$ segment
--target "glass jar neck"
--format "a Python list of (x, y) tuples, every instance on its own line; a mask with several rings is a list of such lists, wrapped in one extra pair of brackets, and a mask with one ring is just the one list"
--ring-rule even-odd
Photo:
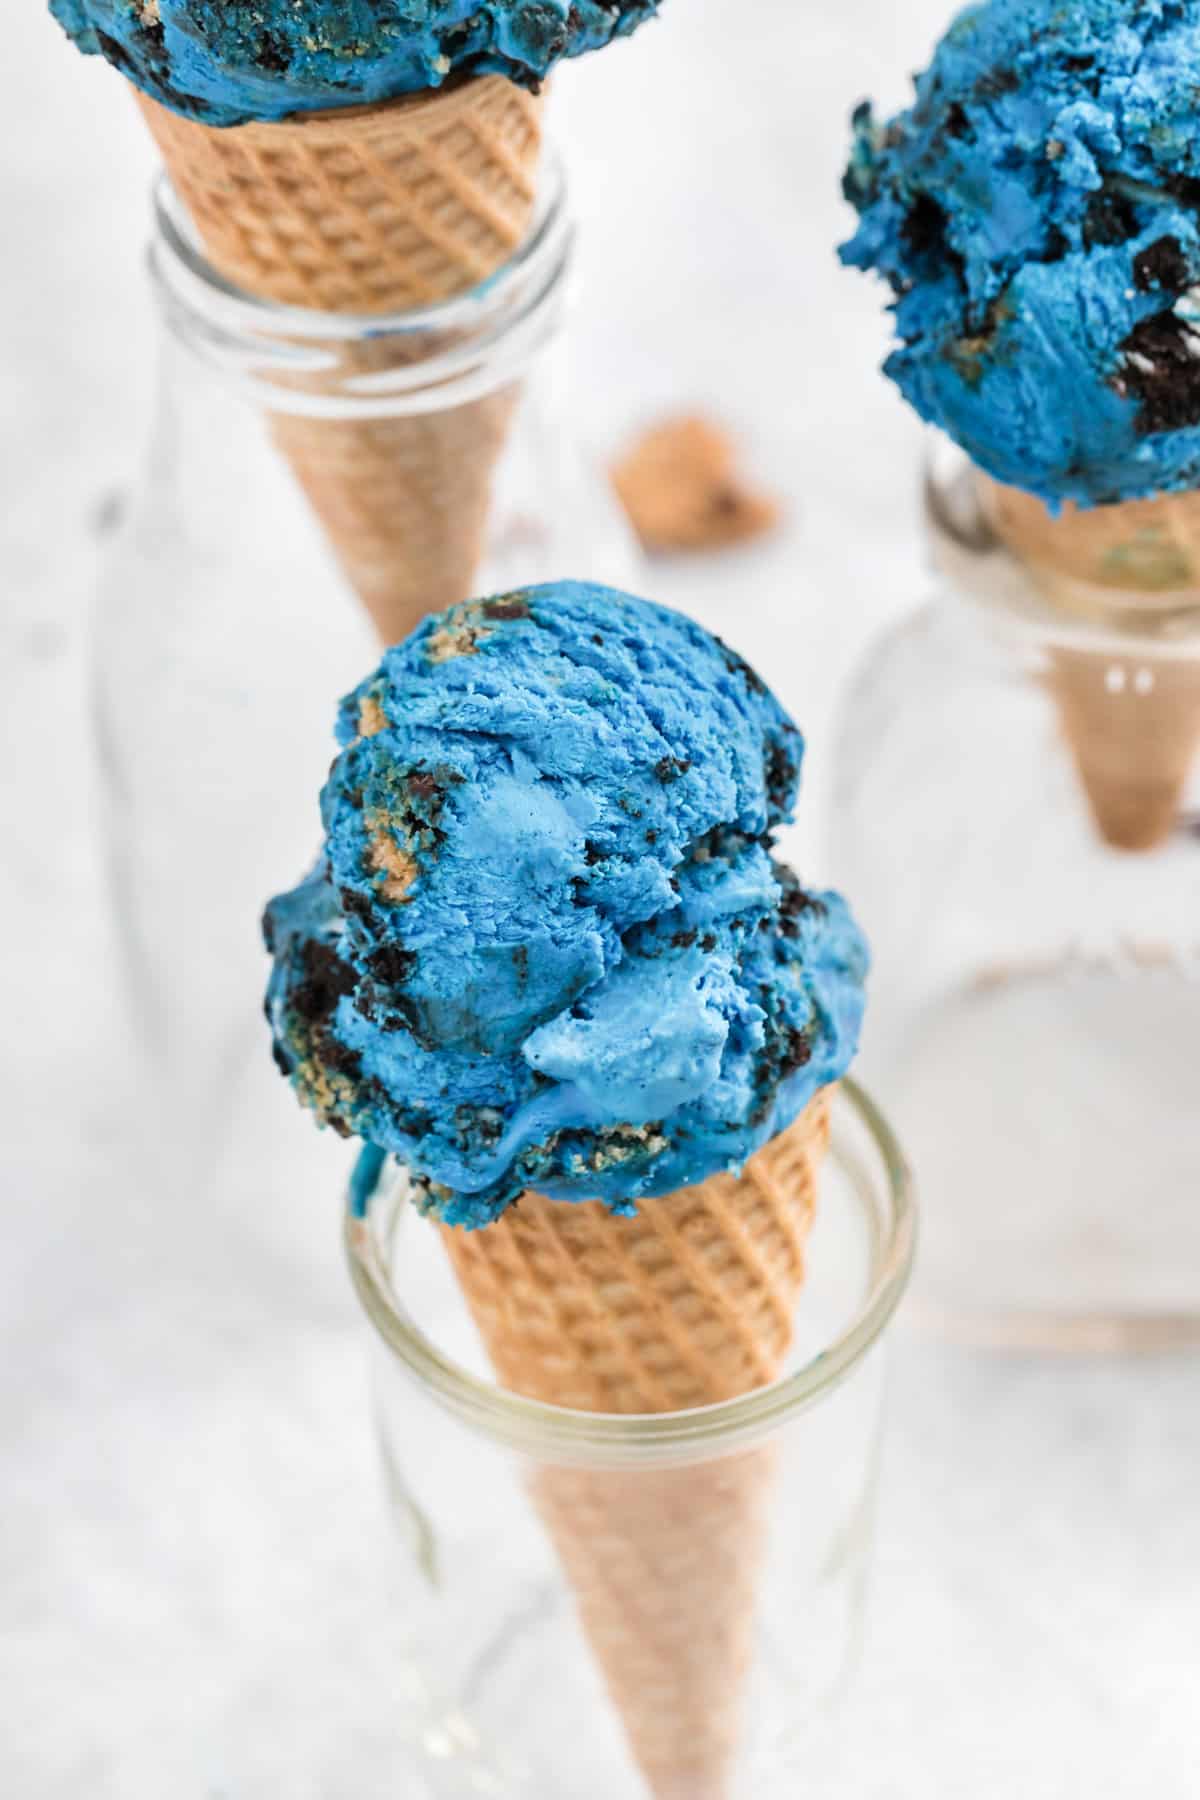
[(149, 262), (154, 291), (170, 340), (224, 383), (235, 386), (274, 413), (363, 420), (443, 411), (470, 403), (519, 379), (556, 335), (561, 324), (574, 237), (561, 164), (551, 156), (545, 165), (538, 205), (528, 236), (508, 264), (476, 287), (447, 301), (395, 314), (342, 315), (285, 306), (253, 297), (230, 286), (208, 262), (179, 201), (165, 176), (157, 184)]
[[(939, 439), (925, 471), (924, 510), (936, 567), (956, 592), (987, 608), (994, 622), (1024, 636), (1102, 644), (1143, 645), (1162, 655), (1175, 647), (1189, 655), (1200, 653), (1200, 495), (1054, 515), (1032, 496), (999, 486), (983, 475), (956, 446)], [(1183, 533), (1190, 530), (1192, 510), (1196, 515), (1196, 572)]]

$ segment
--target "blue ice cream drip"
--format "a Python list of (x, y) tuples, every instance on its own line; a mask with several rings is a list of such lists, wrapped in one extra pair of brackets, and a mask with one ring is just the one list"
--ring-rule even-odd
[(326, 854), (309, 878), (268, 906), (264, 930), (274, 961), (267, 1002), (278, 1064), (322, 1122), (403, 1160), (431, 1210), (452, 1225), (485, 1226), (530, 1186), (561, 1200), (602, 1199), (615, 1211), (742, 1164), (851, 1063), (861, 1026), (868, 952), (843, 900), (833, 893), (810, 893), (771, 855), (772, 833), (792, 815), (803, 747), (797, 730), (749, 666), (699, 626), (675, 613), (601, 587), (564, 583), (464, 605), (425, 622), (340, 707), (338, 756), (322, 796)]
[(885, 367), (919, 415), (947, 431), (986, 472), (1050, 502), (1114, 503), (1200, 486), (1200, 307), (1192, 293), (1200, 279), (1200, 0), (988, 0), (959, 14), (916, 84), (915, 105), (884, 124), (866, 104), (859, 109), (845, 191), (862, 218), (843, 261), (884, 275), (893, 288), (897, 347)]
[(50, 0), (50, 11), (83, 52), (102, 55), (151, 97), (176, 111), (217, 127), (378, 102), (439, 87), (454, 74), (500, 73), (525, 86), (537, 86), (559, 60), (592, 51), (634, 31), (657, 11), (659, 0), (302, 0)]

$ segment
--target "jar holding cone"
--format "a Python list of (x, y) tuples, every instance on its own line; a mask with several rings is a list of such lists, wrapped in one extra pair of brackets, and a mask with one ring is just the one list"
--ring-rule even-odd
[[(392, 1598), (408, 1622), (418, 1702), (401, 1727), (408, 1742), (451, 1746), (449, 1793), (475, 1775), (524, 1800), (550, 1800), (565, 1789), (585, 1800), (644, 1795), (655, 1800), (789, 1800), (812, 1774), (815, 1744), (838, 1729), (837, 1703), (853, 1674), (868, 1579), (886, 1365), (885, 1327), (903, 1290), (912, 1250), (911, 1194), (897, 1145), (869, 1101), (848, 1081), (832, 1099), (832, 1147), (813, 1158), (815, 1217), (809, 1230), (800, 1196), (793, 1213), (805, 1235), (806, 1280), (789, 1272), (791, 1350), (783, 1352), (777, 1326), (765, 1339), (775, 1379), (735, 1397), (745, 1351), (732, 1348), (733, 1379), (718, 1361), (710, 1292), (673, 1291), (670, 1317), (622, 1308), (620, 1380), (607, 1331), (571, 1375), (561, 1353), (547, 1362), (548, 1329), (523, 1367), (529, 1393), (496, 1362), (493, 1288), (475, 1341), (462, 1297), (473, 1303), (480, 1288), (414, 1215), (405, 1176), (392, 1170), (355, 1196), (346, 1223), (351, 1273), (371, 1325), (376, 1416), (393, 1514), (405, 1552)], [(634, 1240), (655, 1229), (652, 1215), (705, 1207), (701, 1189), (640, 1208)], [(666, 1405), (671, 1392), (698, 1394), (697, 1370), (708, 1362), (721, 1398), (683, 1410)], [(604, 1394), (629, 1409), (604, 1412), (547, 1401), (557, 1379), (565, 1397)], [(564, 1296), (542, 1292), (543, 1319), (570, 1317), (579, 1283)], [(723, 1178), (721, 1208), (730, 1217), (740, 1183)], [(512, 1285), (513, 1309), (536, 1297), (527, 1280)], [(422, 1776), (437, 1780), (435, 1759), (415, 1752)], [(598, 1321), (604, 1299), (592, 1288), (587, 1311)], [(774, 1314), (785, 1288), (774, 1284), (765, 1310)], [(491, 1230), (453, 1239), (485, 1245)], [(555, 1287), (565, 1264), (554, 1254)]]
[[(488, 1230), (469, 1234), (443, 1226), (444, 1245), (497, 1377), (514, 1394), (598, 1414), (675, 1412), (737, 1398), (778, 1378), (790, 1348), (828, 1140), (830, 1094), (823, 1089), (797, 1121), (751, 1159), (740, 1177), (726, 1176), (641, 1205), (637, 1218), (617, 1221), (598, 1201), (569, 1207), (530, 1193)], [(657, 1470), (631, 1483), (626, 1472), (543, 1468), (530, 1488), (577, 1596), (582, 1624), (655, 1800), (727, 1796), (740, 1740), (742, 1689), (753, 1655), (753, 1629), (773, 1475), (770, 1451), (760, 1448), (701, 1469)]]
[[(929, 1222), (917, 1294), (931, 1328), (987, 1343), (1106, 1349), (1192, 1340), (1200, 1334), (1200, 1239), (1191, 1197), (1200, 1174), (1191, 1034), (1200, 1023), (1195, 980), (1200, 859), (1193, 823), (1200, 800), (1196, 710), (1200, 687), (1200, 615), (1189, 590), (1103, 585), (1093, 578), (1086, 540), (1098, 527), (1116, 533), (1123, 508), (1052, 518), (1037, 500), (995, 487), (949, 448), (931, 463), (926, 516), (939, 576), (939, 593), (864, 657), (840, 712), (829, 848), (836, 879), (853, 888), (877, 951), (874, 1004), (863, 1064), (892, 1107), (921, 1172)], [(1139, 557), (1168, 544), (1150, 504), (1154, 535), (1138, 526)], [(1027, 508), (1051, 550), (1019, 534)]]

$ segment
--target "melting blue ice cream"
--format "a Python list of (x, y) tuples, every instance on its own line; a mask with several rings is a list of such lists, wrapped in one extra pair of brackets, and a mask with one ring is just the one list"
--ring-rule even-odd
[(915, 105), (887, 123), (860, 107), (845, 190), (862, 220), (842, 259), (885, 276), (895, 293), (896, 348), (885, 368), (920, 415), (948, 432), (985, 471), (1051, 502), (1114, 503), (1200, 485), (1200, 218), (1200, 0), (989, 0), (958, 15), (917, 84)]
[(597, 49), (633, 31), (657, 11), (659, 0), (50, 0), (51, 12), (83, 52), (103, 55), (144, 92), (173, 110), (217, 126), (372, 103), (438, 87), (455, 74), (499, 73), (525, 86), (536, 86), (559, 60)]
[(771, 855), (772, 833), (792, 815), (803, 748), (797, 730), (753, 671), (724, 645), (681, 615), (600, 587), (566, 583), (461, 606), (423, 623), (340, 708), (339, 754), (322, 797), (326, 854), (310, 878), (268, 906), (264, 929), (275, 961), (267, 999), (278, 1064), (322, 1122), (404, 1160), (432, 1211), (454, 1225), (485, 1226), (530, 1186), (562, 1200), (602, 1198), (615, 1211), (743, 1163), (847, 1068), (859, 1040), (868, 953), (842, 899), (808, 891)]

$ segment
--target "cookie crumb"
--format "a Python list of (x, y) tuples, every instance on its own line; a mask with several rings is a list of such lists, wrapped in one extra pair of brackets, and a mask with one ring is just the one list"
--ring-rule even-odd
[(360, 699), (358, 730), (360, 738), (367, 738), (387, 729), (388, 721), (380, 703), (376, 697), (369, 695)]
[(373, 814), (366, 821), (368, 828), (368, 848), (367, 865), (371, 871), (384, 877), (376, 890), (382, 898), (394, 904), (403, 904), (408, 901), (409, 891), (420, 873), (415, 859), (395, 842), (385, 820)]
[(426, 644), (426, 656), (431, 663), (443, 663), (461, 656), (478, 654), (479, 644), (493, 635), (483, 625), (484, 614), (479, 602), (467, 602), (454, 607), (447, 612), (436, 630), (429, 637)]
[(611, 471), (615, 489), (645, 549), (650, 552), (708, 551), (751, 540), (775, 528), (781, 514), (776, 500), (749, 487), (736, 472), (734, 444), (722, 429), (700, 416), (688, 416), (663, 421), (645, 430), (615, 462)]

